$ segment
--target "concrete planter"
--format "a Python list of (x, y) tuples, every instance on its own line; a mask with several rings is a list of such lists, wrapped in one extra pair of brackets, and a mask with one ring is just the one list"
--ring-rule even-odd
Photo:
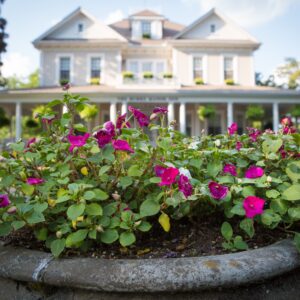
[(3, 280), (17, 282), (37, 283), (62, 289), (66, 288), (114, 293), (119, 292), (157, 293), (161, 292), (165, 293), (184, 292), (193, 292), (223, 287), (235, 287), (271, 278), (295, 269), (300, 266), (300, 256), (291, 240), (285, 240), (269, 246), (255, 250), (216, 256), (160, 259), (124, 259), (114, 260), (87, 258), (55, 259), (50, 254), (26, 249), (0, 246), (0, 276)]

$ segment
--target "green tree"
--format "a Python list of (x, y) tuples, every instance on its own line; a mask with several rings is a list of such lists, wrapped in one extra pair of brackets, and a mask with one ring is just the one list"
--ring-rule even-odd
[(30, 88), (34, 88), (39, 86), (39, 70), (36, 70), (28, 76), (25, 80), (21, 78), (16, 75), (10, 76), (12, 77), (7, 78), (7, 88), (10, 89)]
[(294, 58), (287, 58), (284, 65), (277, 68), (276, 73), (280, 78), (284, 79), (287, 83), (287, 87), (290, 89), (295, 89), (300, 86), (300, 61), (298, 61)]

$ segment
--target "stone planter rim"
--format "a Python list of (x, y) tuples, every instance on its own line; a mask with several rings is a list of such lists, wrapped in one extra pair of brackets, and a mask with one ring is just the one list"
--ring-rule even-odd
[(197, 291), (219, 287), (234, 287), (272, 278), (273, 277), (290, 271), (300, 266), (300, 255), (291, 240), (283, 240), (272, 245), (253, 250), (229, 254), (197, 257), (146, 259), (118, 259), (74, 258), (54, 259), (50, 253), (7, 246), (0, 246), (0, 277), (17, 281), (34, 282), (54, 286), (110, 292), (164, 292)]

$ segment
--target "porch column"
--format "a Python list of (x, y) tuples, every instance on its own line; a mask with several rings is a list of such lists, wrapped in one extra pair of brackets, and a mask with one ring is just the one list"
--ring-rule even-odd
[(17, 104), (16, 102), (15, 117), (15, 137), (16, 141), (20, 139), (22, 135), (22, 104), (18, 102)]
[(227, 105), (227, 127), (230, 127), (234, 120), (233, 119), (233, 104), (232, 102), (228, 102)]
[(114, 124), (116, 122), (117, 108), (117, 104), (115, 102), (111, 102), (110, 105), (110, 122), (111, 120)]
[(174, 121), (175, 117), (174, 104), (173, 102), (169, 102), (168, 105), (168, 124), (170, 124), (170, 122)]
[(123, 101), (121, 107), (121, 115), (122, 115), (126, 113), (127, 113), (127, 102), (125, 101)]
[(184, 134), (186, 133), (186, 104), (182, 102), (181, 104), (180, 102), (179, 113), (179, 124), (180, 132)]
[(273, 103), (273, 110), (272, 108), (273, 112), (273, 131), (277, 132), (279, 128), (279, 107), (278, 103), (274, 102), (276, 103)]

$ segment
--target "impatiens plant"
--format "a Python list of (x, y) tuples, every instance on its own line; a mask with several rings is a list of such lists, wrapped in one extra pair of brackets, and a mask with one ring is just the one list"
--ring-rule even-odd
[[(207, 208), (205, 218), (215, 218), (223, 213), (221, 232), (225, 240), (223, 244), (226, 249), (247, 249), (247, 241), (251, 240), (258, 225), (273, 229), (279, 226), (295, 232), (300, 220), (300, 170), (299, 151), (300, 135), (291, 130), (292, 125), (286, 119), (277, 135), (271, 131), (263, 132), (250, 128), (247, 134), (238, 135), (236, 123), (229, 127), (227, 134), (215, 136), (186, 137), (165, 124), (166, 107), (157, 107), (149, 117), (138, 109), (130, 105), (128, 114), (118, 115), (116, 123), (107, 122), (89, 132), (83, 124), (76, 123), (76, 115), (85, 110), (87, 99), (70, 93), (68, 84), (63, 100), (54, 100), (48, 104), (47, 114), (38, 116), (48, 126), (40, 138), (33, 137), (27, 142), (19, 141), (10, 145), (11, 151), (2, 153), (0, 165), (0, 235), (5, 235), (26, 227), (58, 257), (66, 248), (86, 249), (100, 243), (120, 243), (124, 248), (132, 245), (145, 232), (150, 231), (154, 223), (158, 223), (165, 232), (172, 230), (172, 222), (186, 216), (191, 217)], [(149, 131), (157, 131), (156, 140), (152, 142), (146, 132), (145, 127)], [(61, 117), (53, 111), (63, 111), (56, 106), (66, 106), (67, 110)], [(137, 122), (137, 128), (132, 128), (129, 122), (134, 118)], [(295, 241), (300, 249), (300, 235), (296, 233)]]

